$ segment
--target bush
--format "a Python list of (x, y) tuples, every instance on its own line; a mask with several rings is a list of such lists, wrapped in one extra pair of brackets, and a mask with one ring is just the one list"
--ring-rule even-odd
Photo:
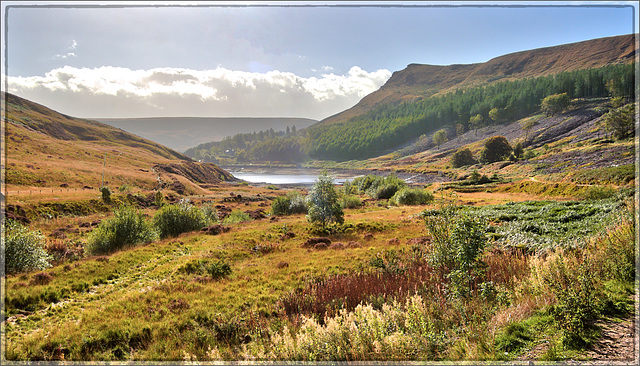
[(100, 224), (89, 236), (88, 241), (88, 251), (94, 254), (105, 254), (114, 252), (123, 248), (141, 243), (147, 243), (157, 239), (157, 234), (149, 223), (145, 219), (143, 214), (138, 210), (132, 207), (125, 207), (118, 210), (114, 211), (114, 217), (103, 221)]
[(582, 194), (582, 198), (586, 200), (599, 200), (614, 197), (617, 193), (616, 189), (610, 187), (604, 186), (592, 186)]
[(271, 210), (272, 215), (287, 215), (305, 213), (308, 211), (304, 196), (296, 192), (290, 192), (285, 196), (281, 196), (277, 197), (272, 203)]
[(596, 286), (596, 281), (590, 261), (576, 255), (566, 254), (561, 252), (554, 255), (546, 261), (540, 270), (542, 281), (555, 296), (556, 302), (551, 311), (559, 325), (565, 332), (565, 337), (571, 339), (580, 334), (584, 331), (588, 321), (596, 318), (602, 307), (602, 293)]
[(430, 251), (426, 257), (432, 267), (441, 268), (447, 272), (451, 281), (450, 290), (454, 297), (466, 297), (470, 295), (475, 283), (482, 277), (485, 265), (480, 258), (487, 242), (486, 229), (483, 220), (475, 216), (457, 212), (457, 206), (450, 205), (438, 210), (429, 210), (422, 213), (427, 230), (432, 238)]
[(50, 267), (51, 258), (45, 249), (45, 237), (40, 231), (32, 231), (18, 223), (8, 219), (4, 224), (4, 238), (2, 247), (4, 254), (5, 270), (7, 274), (11, 274), (44, 269)]
[(187, 200), (183, 200), (178, 204), (166, 205), (157, 211), (153, 219), (153, 225), (157, 230), (161, 238), (174, 237), (186, 232), (198, 230), (212, 223), (211, 214), (208, 210), (208, 218), (203, 210), (193, 205)]
[(224, 224), (232, 224), (244, 222), (252, 220), (251, 216), (245, 212), (241, 211), (232, 211), (230, 215), (226, 217), (223, 221)]
[(229, 264), (221, 260), (215, 262), (209, 263), (205, 266), (205, 271), (214, 279), (218, 279), (226, 277), (232, 273), (231, 268)]
[(392, 203), (399, 205), (423, 205), (433, 201), (434, 197), (431, 193), (423, 189), (407, 188), (401, 188), (391, 199)]
[(452, 155), (451, 159), (451, 163), (454, 168), (457, 168), (470, 165), (476, 164), (478, 162), (474, 158), (469, 148), (465, 148), (457, 151)]
[(362, 200), (359, 197), (350, 195), (346, 195), (342, 197), (341, 207), (344, 209), (352, 209), (361, 207), (363, 204)]
[(512, 149), (507, 139), (503, 136), (495, 136), (488, 139), (484, 142), (484, 148), (481, 152), (480, 159), (481, 162), (486, 164), (504, 160), (510, 156)]
[(107, 204), (111, 203), (111, 191), (109, 187), (108, 186), (104, 186), (100, 188), (101, 193), (103, 202)]
[(366, 189), (366, 193), (371, 197), (377, 199), (390, 199), (397, 191), (406, 186), (405, 182), (394, 174), (391, 174), (385, 177), (376, 177), (377, 179), (372, 180), (370, 186)]

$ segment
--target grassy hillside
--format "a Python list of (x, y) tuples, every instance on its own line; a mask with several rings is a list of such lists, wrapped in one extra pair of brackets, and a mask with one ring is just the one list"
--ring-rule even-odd
[[(37, 187), (52, 187), (81, 188), (87, 186), (99, 189), (104, 175), (105, 184), (113, 187), (126, 186), (153, 189), (158, 185), (160, 173), (153, 168), (159, 164), (194, 164), (189, 157), (154, 142), (99, 122), (67, 116), (40, 105), (7, 93), (1, 94), (6, 102), (3, 106), (2, 114), (5, 121), (6, 185), (8, 191), (28, 190)], [(213, 164), (198, 166), (211, 174), (211, 179), (205, 183), (213, 183), (233, 178)], [(164, 180), (171, 182), (173, 178), (189, 180), (190, 177), (177, 178), (168, 174), (164, 174)]]

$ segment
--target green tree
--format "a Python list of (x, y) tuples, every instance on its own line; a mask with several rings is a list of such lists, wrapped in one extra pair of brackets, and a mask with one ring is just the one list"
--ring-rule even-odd
[(500, 123), (504, 122), (508, 120), (508, 112), (506, 108), (492, 108), (489, 112), (489, 118), (498, 123)]
[(438, 151), (439, 149), (441, 144), (442, 144), (448, 140), (447, 133), (446, 129), (441, 129), (437, 131), (434, 133), (433, 138), (434, 143), (438, 146)]
[(609, 112), (602, 117), (602, 122), (604, 125), (605, 129), (617, 139), (622, 139), (634, 135), (635, 121), (634, 122), (635, 106), (633, 102), (623, 107), (615, 109)]
[(335, 189), (333, 180), (325, 170), (318, 178), (307, 198), (308, 211), (307, 220), (313, 224), (320, 226), (322, 230), (325, 230), (329, 224), (334, 223), (342, 224), (344, 221), (344, 215), (343, 210), (340, 204), (338, 194)]
[(458, 168), (463, 166), (472, 165), (478, 162), (474, 158), (469, 148), (465, 148), (457, 151), (452, 155), (451, 159), (451, 163), (454, 168)]
[(471, 117), (469, 121), (470, 126), (474, 129), (475, 133), (475, 136), (477, 136), (477, 132), (484, 124), (484, 119), (482, 115), (478, 114), (476, 115)]
[(507, 158), (510, 154), (512, 152), (512, 148), (509, 143), (507, 139), (503, 136), (495, 136), (485, 140), (484, 148), (481, 152), (480, 161), (484, 163), (492, 163), (497, 161), (501, 161)]
[(570, 99), (567, 93), (563, 93), (557, 94), (550, 95), (544, 98), (541, 103), (541, 107), (545, 114), (550, 115), (554, 115), (559, 113), (566, 109), (570, 103)]

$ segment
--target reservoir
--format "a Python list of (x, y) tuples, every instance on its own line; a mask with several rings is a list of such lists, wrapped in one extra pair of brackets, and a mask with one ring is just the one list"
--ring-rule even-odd
[[(236, 169), (227, 170), (237, 178), (252, 183), (279, 184), (300, 184), (307, 185), (314, 184), (320, 174), (320, 172), (304, 169), (282, 169), (284, 170), (264, 168), (257, 170)], [(338, 177), (330, 171), (330, 176), (334, 177), (334, 182), (340, 184), (344, 183), (347, 179), (351, 180), (355, 177), (346, 177), (342, 176)]]

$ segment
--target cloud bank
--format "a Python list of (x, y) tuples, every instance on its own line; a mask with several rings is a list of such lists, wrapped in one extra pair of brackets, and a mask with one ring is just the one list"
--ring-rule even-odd
[(346, 75), (324, 74), (319, 77), (304, 78), (289, 72), (273, 71), (260, 73), (229, 70), (221, 67), (210, 70), (196, 70), (177, 68), (157, 68), (146, 70), (134, 70), (119, 67), (79, 68), (66, 66), (51, 71), (42, 76), (20, 77), (8, 77), (8, 91), (55, 109), (63, 113), (79, 117), (148, 117), (152, 116), (261, 117), (275, 116), (284, 117), (303, 117), (321, 119), (351, 107), (368, 94), (376, 90), (390, 78), (391, 72), (384, 69), (368, 72), (354, 65)]

